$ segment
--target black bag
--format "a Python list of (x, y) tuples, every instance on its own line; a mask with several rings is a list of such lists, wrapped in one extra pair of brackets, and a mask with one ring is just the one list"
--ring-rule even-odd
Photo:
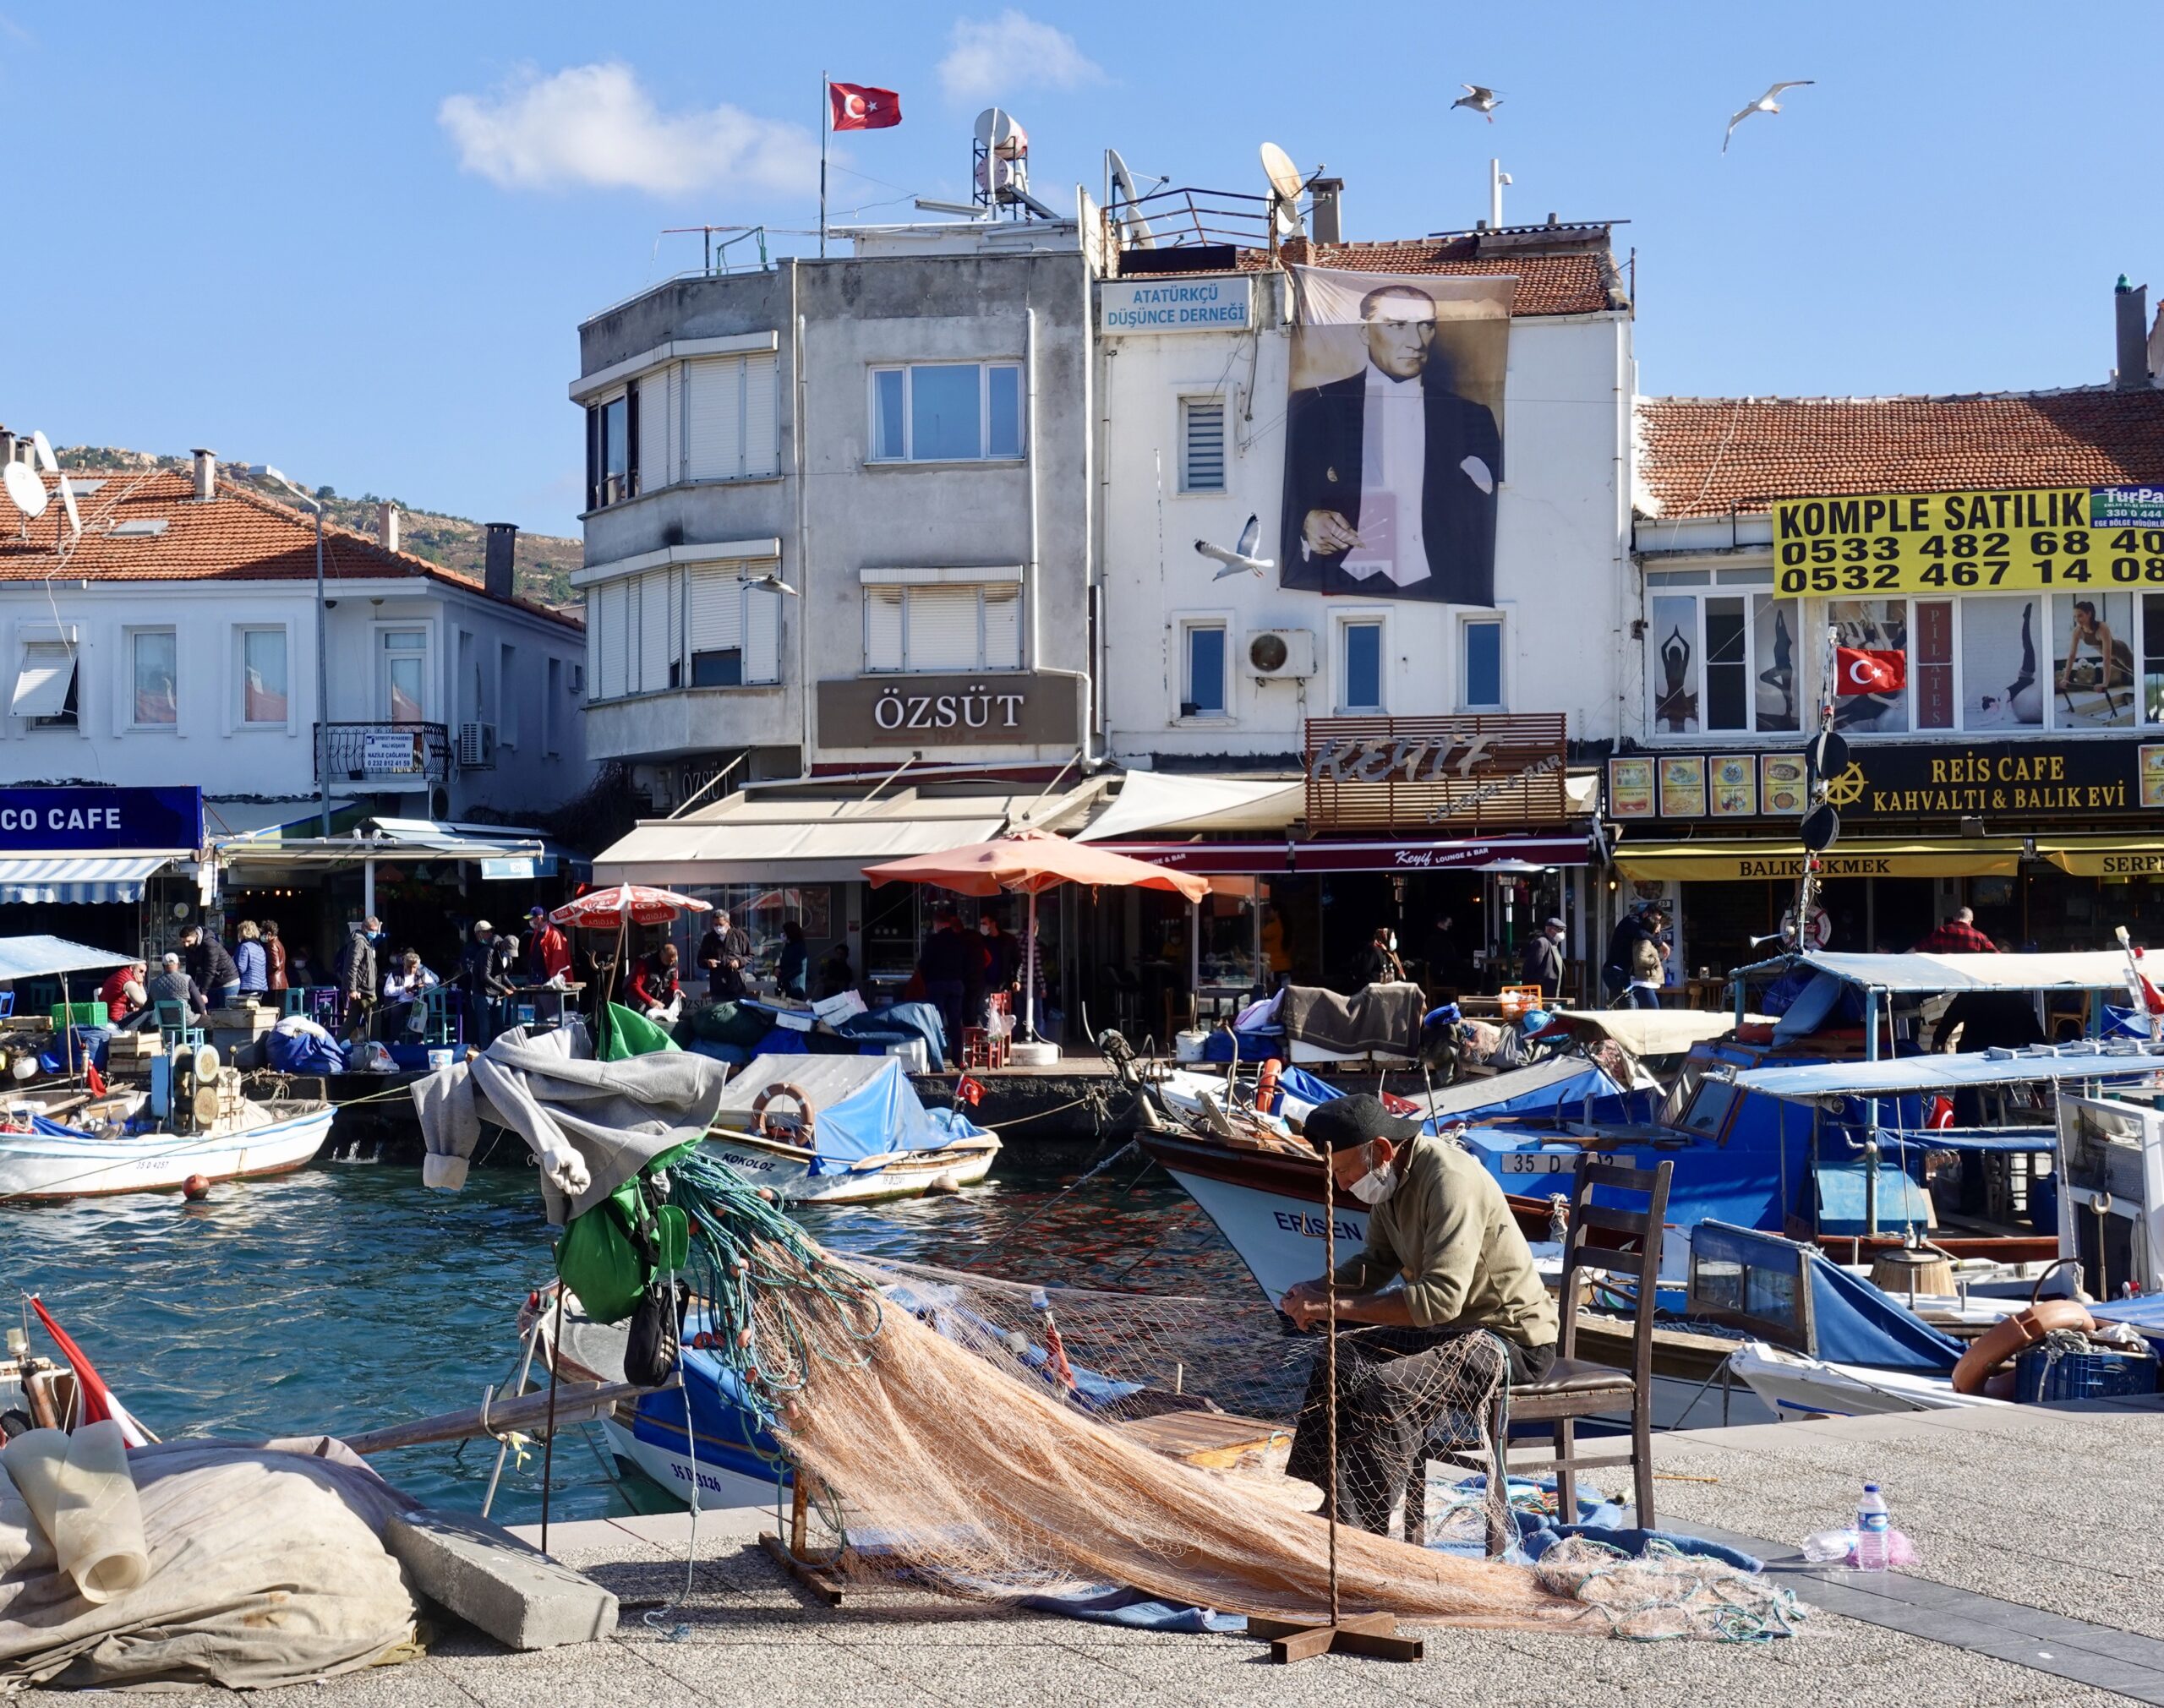
[(671, 1285), (666, 1278), (657, 1277), (643, 1292), (630, 1322), (624, 1361), (625, 1380), (642, 1387), (658, 1388), (665, 1384), (675, 1372), (681, 1352), (681, 1320), (688, 1301), (688, 1290)]

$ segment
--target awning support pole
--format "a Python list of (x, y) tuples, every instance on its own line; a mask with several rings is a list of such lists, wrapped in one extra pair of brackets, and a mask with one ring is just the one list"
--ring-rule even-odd
[[(1877, 1198), (1879, 1149), (1878, 1101), (1875, 1096), (1867, 1100), (1866, 1110), (1865, 1187), (1866, 1233), (1874, 1236), (1879, 1232)], [(1881, 994), (1877, 987), (1865, 987), (1865, 1061), (1874, 1061), (1878, 1058), (1878, 1023)]]
[(1031, 890), (1028, 897), (1026, 941), (1025, 946), (1024, 1009), (1024, 1030), (1025, 1041), (1038, 1042), (1035, 1023), (1036, 981), (1035, 972), (1037, 958), (1037, 892)]
[(375, 863), (373, 858), (363, 859), (363, 914), (364, 919), (375, 916), (376, 911), (375, 877)]

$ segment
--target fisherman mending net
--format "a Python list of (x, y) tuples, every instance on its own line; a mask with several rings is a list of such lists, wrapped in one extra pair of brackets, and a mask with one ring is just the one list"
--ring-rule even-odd
[[(1323, 1322), (1333, 1280), (1340, 1333), (1337, 1348), (1337, 1514), (1344, 1523), (1387, 1535), (1394, 1510), (1433, 1449), (1483, 1447), (1480, 1421), (1499, 1381), (1523, 1383), (1545, 1374), (1556, 1358), (1558, 1315), (1500, 1188), (1473, 1157), (1413, 1120), (1392, 1116), (1376, 1097), (1356, 1094), (1320, 1105), (1306, 1120), (1305, 1138), (1325, 1156), (1333, 1182), (1369, 1207), (1367, 1244), (1329, 1276), (1299, 1284), (1286, 1293), (1281, 1307), (1303, 1329)], [(1319, 1351), (1313, 1367), (1287, 1474), (1321, 1485), (1328, 1482), (1326, 1360)]]

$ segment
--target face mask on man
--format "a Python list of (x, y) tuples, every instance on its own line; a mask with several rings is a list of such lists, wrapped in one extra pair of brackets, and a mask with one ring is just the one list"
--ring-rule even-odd
[(1394, 1164), (1385, 1164), (1373, 1168), (1347, 1188), (1360, 1203), (1371, 1208), (1381, 1203), (1391, 1195), (1396, 1183)]
[(1387, 940), (1387, 947), (1393, 953), (1396, 952), (1398, 947), (1398, 940), (1394, 933), (1391, 933)]

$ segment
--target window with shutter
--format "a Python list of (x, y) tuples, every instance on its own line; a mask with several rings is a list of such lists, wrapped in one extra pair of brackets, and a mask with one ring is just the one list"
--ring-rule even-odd
[(736, 479), (743, 473), (743, 360), (738, 357), (694, 360), (685, 364), (686, 393), (685, 462), (688, 479)]
[(746, 641), (743, 650), (743, 680), (748, 684), (769, 684), (779, 682), (780, 611), (783, 596), (768, 588), (747, 589), (745, 598)]
[(620, 697), (626, 693), (625, 660), (625, 638), (629, 613), (629, 587), (626, 580), (604, 584), (598, 591), (598, 599), (588, 602), (593, 621), (588, 642), (595, 685), (595, 698), (605, 700)]
[(778, 367), (774, 353), (756, 353), (744, 359), (743, 461), (742, 472), (748, 477), (771, 476), (779, 472), (778, 417)]
[(877, 587), (866, 590), (865, 668), (868, 671), (899, 671), (905, 667), (904, 637), (904, 591), (899, 588)]
[(981, 654), (980, 589), (973, 587), (917, 587), (909, 588), (904, 633), (909, 668), (916, 672), (977, 668)]
[(651, 492), (673, 483), (677, 476), (672, 459), (670, 428), (674, 368), (647, 375), (637, 386), (637, 491)]
[(669, 679), (675, 655), (671, 648), (673, 574), (669, 570), (652, 571), (640, 577), (640, 621), (637, 681), (640, 692), (655, 692), (675, 685)]
[(735, 565), (693, 566), (690, 570), (689, 631), (691, 658), (691, 685), (697, 687), (737, 686), (742, 685), (745, 590), (740, 566)]
[(1182, 401), (1181, 491), (1194, 493), (1225, 491), (1224, 405), (1219, 398), (1191, 398)]
[(1021, 666), (1021, 598), (1019, 587), (1000, 586), (983, 589), (983, 667), (989, 669), (1016, 669)]

